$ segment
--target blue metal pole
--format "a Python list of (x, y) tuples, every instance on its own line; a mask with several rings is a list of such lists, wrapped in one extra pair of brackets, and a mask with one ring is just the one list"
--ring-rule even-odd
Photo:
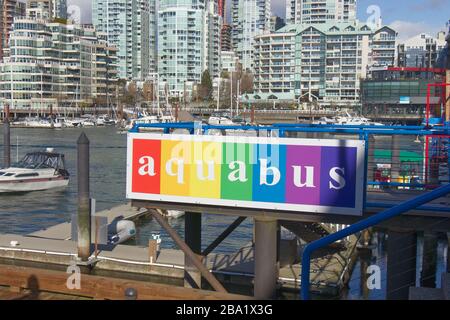
[(364, 184), (363, 189), (364, 187), (363, 194), (363, 207), (364, 209), (366, 205), (367, 193), (368, 171), (369, 161), (368, 162), (369, 154), (369, 137), (368, 133), (364, 133), (364, 137), (365, 145), (364, 144), (365, 150), (365, 159), (364, 167), (365, 165), (364, 174)]
[(450, 193), (450, 183), (428, 193), (423, 194), (410, 200), (404, 202), (392, 208), (358, 222), (342, 230), (312, 242), (307, 245), (304, 249), (302, 257), (301, 290), (301, 298), (307, 301), (310, 297), (309, 293), (310, 285), (310, 266), (311, 254), (316, 250), (360, 231), (406, 212)]

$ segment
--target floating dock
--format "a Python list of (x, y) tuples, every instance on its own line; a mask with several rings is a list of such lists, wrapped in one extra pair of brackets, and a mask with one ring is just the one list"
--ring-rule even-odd
[[(89, 273), (122, 278), (128, 278), (162, 283), (183, 286), (185, 267), (184, 263), (185, 259), (184, 254), (181, 250), (171, 249), (161, 249), (155, 261), (150, 262), (149, 255), (149, 250), (148, 246), (116, 245), (100, 247), (96, 258)], [(36, 268), (43, 268), (47, 270), (64, 270), (76, 261), (77, 253), (77, 243), (70, 240), (71, 224), (66, 222), (26, 235), (4, 234), (0, 235), (0, 265), (26, 266)], [(233, 254), (221, 254), (211, 253), (203, 260), (206, 266), (226, 288), (231, 288), (231, 292), (237, 292), (251, 296), (254, 276), (254, 245), (250, 243)], [(356, 237), (352, 237), (348, 242), (346, 250), (336, 253), (327, 254), (314, 260), (311, 277), (314, 290), (320, 294), (337, 295), (348, 279), (355, 257)], [(301, 270), (296, 251), (289, 250), (287, 243), (281, 246), (279, 276), (278, 280), (281, 294), (285, 293), (290, 296), (298, 296), (300, 282), (299, 277)], [(109, 223), (118, 218), (134, 220), (149, 214), (148, 210), (143, 208), (134, 208), (129, 203), (99, 212), (96, 215), (107, 217)], [(18, 246), (11, 246), (11, 241), (18, 241)], [(0, 278), (0, 286), (8, 283), (2, 283)]]

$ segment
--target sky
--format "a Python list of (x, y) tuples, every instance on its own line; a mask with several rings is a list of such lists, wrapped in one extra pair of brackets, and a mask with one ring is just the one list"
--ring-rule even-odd
[[(450, 20), (450, 0), (357, 0), (358, 6), (357, 18), (362, 22), (365, 21), (373, 14), (366, 12), (370, 6), (375, 5), (379, 7), (383, 24), (393, 27), (399, 34), (400, 41), (423, 32), (430, 34), (432, 36), (436, 36), (436, 33), (441, 30), (447, 30), (446, 26), (446, 22)], [(68, 0), (69, 12), (73, 9), (70, 5), (78, 6), (81, 10), (80, 15), (82, 23), (91, 23), (91, 0)], [(271, 0), (272, 12), (281, 17), (285, 17), (285, 0)], [(226, 0), (228, 9), (230, 0)]]

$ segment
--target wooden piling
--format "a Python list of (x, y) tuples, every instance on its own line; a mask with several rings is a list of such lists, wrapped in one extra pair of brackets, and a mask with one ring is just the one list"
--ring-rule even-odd
[(54, 105), (50, 104), (50, 118), (51, 128), (54, 128), (54, 121), (53, 110), (53, 106)]
[(256, 299), (267, 299), (274, 298), (276, 294), (277, 282), (279, 274), (279, 268), (277, 260), (277, 233), (278, 225), (276, 219), (255, 218), (255, 266), (254, 295)]
[[(192, 212), (186, 212), (184, 218), (185, 216), (185, 242), (189, 247), (195, 254), (200, 255), (201, 253), (201, 214)], [(201, 275), (199, 271), (195, 266), (192, 260), (185, 254), (185, 287), (196, 288), (201, 288)]]
[(91, 253), (91, 225), (90, 204), (89, 173), (89, 140), (83, 131), (77, 142), (78, 156), (77, 166), (78, 180), (78, 257), (83, 261), (87, 261)]
[(255, 123), (255, 106), (252, 105), (251, 108), (251, 124), (254, 125)]
[(157, 240), (151, 239), (148, 244), (149, 252), (149, 261), (150, 263), (154, 263), (156, 262), (157, 254)]

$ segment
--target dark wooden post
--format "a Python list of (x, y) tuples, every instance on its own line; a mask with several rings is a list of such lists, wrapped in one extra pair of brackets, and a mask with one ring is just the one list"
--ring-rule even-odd
[(78, 256), (83, 261), (87, 261), (91, 253), (91, 227), (90, 204), (89, 173), (89, 140), (83, 131), (77, 142), (78, 154), (77, 168), (78, 180)]
[(255, 267), (254, 290), (254, 296), (258, 299), (267, 299), (274, 298), (276, 294), (277, 283), (279, 270), (277, 259), (277, 238), (278, 224), (276, 219), (255, 218)]
[[(200, 255), (201, 253), (201, 214), (193, 212), (185, 212), (185, 242), (189, 247), (195, 254)], [(185, 287), (197, 288), (201, 288), (201, 275), (199, 271), (195, 266), (189, 257), (185, 254)]]
[(54, 105), (50, 104), (50, 116), (51, 128), (54, 128), (54, 123), (53, 110), (53, 106)]
[(255, 108), (252, 104), (251, 109), (251, 124), (254, 125), (255, 123)]

